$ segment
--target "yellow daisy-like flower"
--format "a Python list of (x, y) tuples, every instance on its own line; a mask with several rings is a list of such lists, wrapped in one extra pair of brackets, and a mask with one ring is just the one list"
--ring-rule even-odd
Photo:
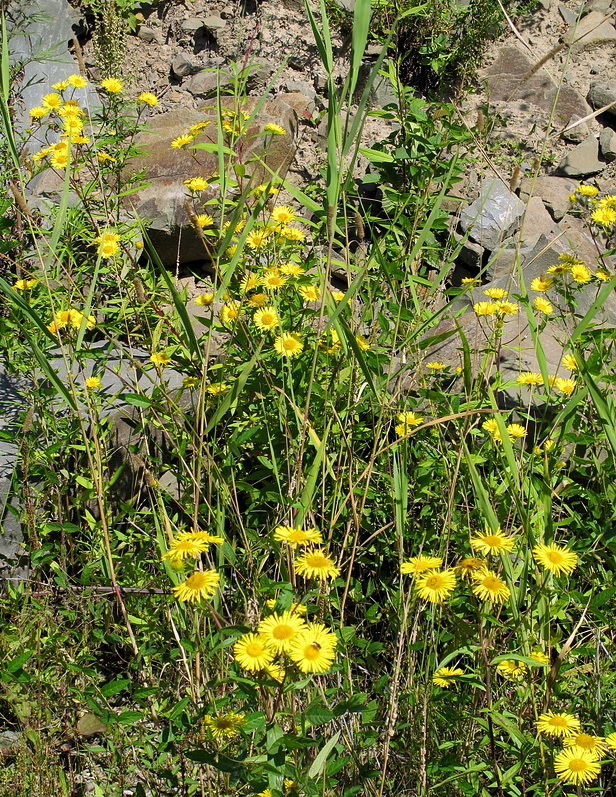
[(421, 555), (416, 557), (412, 557), (401, 564), (400, 569), (401, 574), (406, 574), (415, 575), (440, 568), (442, 565), (443, 560), (439, 557)]
[(599, 200), (598, 205), (602, 207), (616, 208), (616, 195), (608, 195)]
[(293, 262), (282, 263), (278, 268), (278, 271), (282, 274), (291, 277), (300, 277), (305, 273), (305, 269), (298, 264)]
[(266, 789), (259, 793), (258, 793), (257, 797), (272, 797), (272, 793), (270, 789), (266, 787)]
[(210, 731), (214, 738), (230, 738), (238, 734), (242, 726), (245, 722), (245, 716), (238, 713), (229, 713), (221, 715), (204, 715), (204, 723)]
[(538, 386), (542, 386), (544, 382), (543, 377), (540, 373), (536, 372), (524, 372), (519, 375), (516, 380), (518, 384), (523, 385)]
[(183, 602), (192, 602), (197, 603), (204, 599), (209, 599), (215, 592), (220, 582), (220, 576), (218, 572), (214, 570), (208, 570), (204, 571), (196, 571), (190, 577), (173, 588), (173, 593), (178, 601)]
[(267, 230), (253, 230), (246, 236), (246, 243), (249, 248), (255, 250), (260, 250), (267, 246), (269, 233)]
[(497, 672), (503, 676), (512, 680), (521, 680), (524, 676), (527, 670), (525, 663), (513, 660), (503, 660), (497, 663)]
[(194, 299), (195, 305), (200, 306), (207, 306), (211, 305), (214, 300), (214, 293), (206, 293), (198, 295)]
[(270, 305), (269, 307), (265, 307), (256, 311), (253, 318), (256, 327), (264, 331), (268, 331), (279, 326), (280, 322), (276, 309)]
[(578, 368), (577, 360), (573, 354), (567, 354), (563, 356), (562, 363), (564, 367), (571, 371), (577, 370)]
[(45, 107), (40, 106), (36, 106), (29, 109), (28, 113), (31, 118), (39, 119), (43, 117), (48, 113), (50, 109)]
[(497, 314), (508, 315), (516, 315), (519, 311), (519, 306), (517, 303), (509, 301), (496, 301), (497, 309)]
[(101, 387), (103, 381), (98, 377), (93, 376), (89, 377), (84, 380), (85, 387), (89, 390), (95, 390)]
[(581, 733), (567, 737), (562, 741), (565, 748), (577, 747), (587, 751), (598, 759), (606, 751), (608, 746), (604, 737), (596, 736), (584, 733)]
[(330, 294), (333, 300), (338, 303), (344, 299), (345, 293), (341, 291), (336, 290), (332, 290), (331, 289)]
[(465, 673), (461, 668), (453, 668), (441, 667), (433, 674), (432, 681), (434, 685), (447, 689), (453, 683), (455, 678)]
[(200, 214), (196, 216), (196, 218), (198, 224), (202, 229), (213, 225), (214, 223), (214, 218), (207, 214)]
[(473, 574), (477, 571), (484, 571), (487, 567), (487, 561), (474, 557), (468, 557), (463, 559), (452, 569), (465, 580), (472, 580)]
[(293, 357), (298, 355), (302, 352), (304, 345), (300, 336), (294, 333), (284, 333), (276, 337), (274, 344), (274, 349), (280, 356), (287, 357)]
[(68, 80), (67, 78), (66, 80), (55, 82), (57, 83), (51, 84), (51, 89), (52, 87), (55, 91), (59, 91), (62, 92), (66, 90), (70, 84)]
[(184, 134), (171, 141), (170, 147), (178, 149), (184, 148), (194, 140), (194, 136), (188, 134)]
[(575, 264), (571, 266), (570, 271), (571, 276), (574, 281), (579, 284), (585, 284), (589, 283), (592, 279), (592, 272), (583, 264)]
[(554, 380), (554, 387), (563, 393), (568, 396), (572, 395), (577, 385), (576, 380), (557, 377)]
[(461, 284), (468, 286), (474, 286), (476, 285), (481, 281), (477, 278), (472, 277), (468, 277), (466, 278), (462, 278), (461, 280)]
[(203, 122), (197, 123), (193, 125), (189, 128), (189, 135), (195, 136), (208, 126), (212, 121)]
[(267, 184), (261, 184), (255, 188), (252, 192), (255, 196), (259, 197), (266, 193), (274, 195), (279, 193), (279, 189)]
[(67, 80), (68, 83), (75, 88), (85, 88), (88, 84), (88, 80), (79, 74), (73, 74), (68, 77)]
[(576, 785), (586, 784), (596, 779), (600, 773), (601, 767), (596, 758), (588, 751), (578, 747), (561, 751), (554, 759), (554, 769), (558, 778), (565, 783)]
[(93, 245), (98, 245), (98, 253), (100, 257), (106, 259), (115, 256), (119, 251), (119, 243), (121, 239), (121, 236), (110, 231), (106, 231), (95, 238), (92, 242)]
[(264, 126), (264, 132), (274, 135), (286, 135), (286, 130), (278, 124), (273, 123), (269, 123)]
[(530, 286), (531, 290), (537, 292), (545, 292), (551, 288), (553, 284), (553, 280), (546, 277), (541, 276), (532, 280)]
[(508, 291), (504, 289), (494, 288), (490, 288), (483, 291), (484, 295), (488, 296), (491, 299), (496, 300), (505, 299), (508, 295)]
[(12, 286), (15, 290), (19, 291), (23, 291), (30, 290), (37, 284), (38, 280), (34, 278), (30, 279), (21, 279), (16, 281)]
[(292, 548), (314, 544), (319, 545), (323, 542), (321, 533), (315, 528), (310, 528), (305, 530), (297, 527), (283, 525), (277, 527), (274, 531), (274, 539), (278, 541), (287, 542)]
[(474, 585), (472, 588), (473, 593), (483, 601), (491, 601), (495, 603), (503, 603), (509, 599), (511, 593), (509, 588), (504, 581), (497, 576), (493, 571), (487, 570), (473, 574)]
[(360, 334), (355, 335), (355, 340), (358, 346), (361, 351), (366, 351), (370, 349), (370, 344)]
[(211, 383), (205, 387), (205, 391), (210, 395), (215, 396), (223, 395), (228, 392), (231, 388), (229, 384), (223, 380), (219, 382)]
[(299, 632), (306, 629), (306, 622), (299, 616), (290, 611), (286, 611), (281, 614), (273, 614), (261, 621), (258, 627), (258, 632), (267, 639), (277, 652), (288, 651), (293, 640)]
[(121, 80), (117, 78), (113, 78), (109, 77), (111, 78), (106, 78), (101, 81), (101, 87), (110, 93), (119, 93), (123, 91), (123, 84)]
[(230, 301), (222, 306), (220, 316), (223, 324), (229, 324), (236, 320), (239, 316), (240, 312), (240, 307), (238, 303), (234, 301)]
[(277, 223), (289, 224), (294, 221), (296, 217), (296, 215), (292, 208), (288, 206), (275, 206), (271, 213), (271, 219)]
[(295, 570), (297, 574), (307, 578), (317, 578), (321, 580), (325, 580), (329, 578), (337, 578), (340, 573), (340, 568), (336, 567), (333, 560), (321, 549), (315, 549), (315, 550), (307, 552), (298, 557), (295, 563)]
[(66, 152), (56, 151), (52, 153), (50, 160), (51, 164), (54, 168), (65, 168), (68, 164), (68, 153)]
[(46, 108), (51, 110), (60, 108), (62, 104), (62, 98), (59, 94), (53, 93), (49, 93), (44, 95), (41, 101), (41, 105)]
[(613, 275), (606, 270), (601, 268), (596, 271), (594, 276), (597, 280), (604, 281), (609, 281), (612, 279)]
[(275, 271), (267, 271), (262, 275), (261, 285), (269, 290), (276, 290), (282, 287), (288, 281), (288, 277)]
[(506, 428), (507, 433), (510, 440), (518, 439), (526, 437), (526, 429), (522, 425), (518, 424), (508, 424)]
[(205, 179), (201, 177), (194, 177), (183, 181), (183, 183), (190, 191), (195, 192), (201, 192), (205, 190), (209, 187), (209, 183)]
[(446, 364), (436, 361), (432, 361), (425, 364), (426, 369), (436, 372), (447, 368)]
[(418, 577), (415, 584), (415, 588), (420, 597), (427, 601), (435, 603), (441, 603), (452, 593), (456, 585), (456, 576), (453, 570), (444, 570), (442, 571), (432, 570)]
[(145, 104), (151, 107), (158, 105), (158, 99), (153, 93), (147, 92), (143, 92), (137, 97), (137, 102), (141, 104)]
[(249, 298), (247, 302), (248, 306), (252, 308), (259, 308), (265, 306), (270, 299), (268, 295), (264, 293), (256, 293)]
[(97, 161), (101, 164), (108, 162), (116, 162), (115, 158), (107, 153), (100, 150), (97, 154)]
[(298, 228), (294, 227), (285, 226), (278, 230), (278, 234), (283, 238), (289, 241), (298, 242), (305, 240), (305, 233)]
[(498, 442), (502, 442), (502, 438), (499, 426), (495, 419), (489, 419), (482, 424), (482, 429), (487, 432), (494, 441)]
[(398, 436), (403, 437), (410, 433), (414, 428), (421, 425), (424, 419), (422, 417), (411, 411), (406, 411), (397, 414), (396, 417), (399, 422), (395, 427), (394, 431)]
[(167, 353), (163, 352), (153, 352), (150, 357), (150, 361), (156, 365), (163, 367), (167, 365), (171, 362), (171, 357)]
[(288, 652), (289, 657), (296, 663), (301, 671), (305, 673), (322, 673), (329, 669), (334, 661), (337, 642), (336, 635), (322, 624), (318, 623), (308, 623), (292, 640)]
[(539, 543), (533, 549), (533, 556), (536, 562), (542, 567), (557, 576), (562, 573), (569, 574), (576, 568), (578, 556), (573, 551), (566, 546), (559, 546), (553, 543), (548, 544)]
[[(291, 603), (289, 611), (293, 612), (300, 615), (306, 615), (307, 611), (307, 607), (305, 605), (296, 603)], [(266, 601), (267, 608), (274, 609), (276, 605), (276, 601), (274, 599), (270, 599)]]
[(255, 274), (251, 272), (247, 272), (241, 281), (240, 286), (240, 293), (244, 294), (256, 288), (260, 285), (260, 277)]
[(605, 227), (608, 227), (616, 223), (616, 210), (609, 207), (597, 207), (591, 214), (591, 219), (598, 224)]
[(260, 634), (249, 633), (240, 637), (234, 646), (234, 658), (240, 665), (244, 669), (251, 671), (258, 671), (264, 669), (272, 664), (275, 654), (275, 649), (267, 638)]
[(594, 186), (586, 184), (580, 184), (576, 190), (578, 194), (582, 196), (589, 197), (594, 197), (599, 193), (599, 189)]
[(605, 742), (607, 747), (612, 751), (616, 751), (616, 733), (614, 731), (605, 737)]
[(321, 293), (319, 286), (315, 285), (307, 285), (303, 286), (299, 286), (297, 290), (300, 296), (307, 302), (314, 302), (319, 300)]
[(183, 531), (178, 533), (175, 540), (189, 540), (198, 542), (206, 546), (209, 548), (210, 544), (223, 544), (224, 540), (221, 536), (213, 535), (208, 532), (200, 530), (194, 531)]
[(473, 309), (477, 316), (490, 316), (496, 314), (498, 309), (498, 305), (494, 302), (478, 302), (473, 305)]
[(171, 560), (182, 561), (187, 558), (195, 558), (209, 549), (209, 545), (205, 542), (191, 537), (179, 536), (174, 539), (169, 548), (162, 556), (162, 560)]
[(530, 657), (535, 660), (544, 665), (549, 665), (550, 661), (549, 657), (542, 651), (537, 648), (530, 653)]
[(504, 552), (508, 552), (512, 551), (515, 543), (515, 538), (503, 534), (499, 528), (496, 532), (492, 532), (486, 531), (485, 534), (470, 539), (470, 544), (473, 549), (479, 551), (486, 556)]
[(549, 315), (553, 313), (554, 309), (552, 303), (543, 297), (539, 296), (534, 299), (533, 304), (534, 308), (540, 312), (545, 315)]
[(566, 738), (580, 732), (580, 721), (572, 715), (567, 713), (555, 713), (549, 711), (540, 715), (536, 723), (537, 730), (541, 733), (551, 736)]

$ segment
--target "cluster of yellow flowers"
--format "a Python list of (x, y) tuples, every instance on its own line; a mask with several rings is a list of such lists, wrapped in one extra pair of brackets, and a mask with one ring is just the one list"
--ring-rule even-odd
[[(225, 541), (220, 537), (199, 530), (190, 532), (180, 532), (173, 540), (167, 551), (162, 557), (163, 561), (168, 561), (173, 570), (182, 570), (187, 566), (194, 568), (196, 563), (200, 562), (201, 554), (207, 552), (211, 544), (221, 544)], [(208, 599), (214, 594), (220, 582), (220, 577), (218, 571), (212, 569), (208, 570), (194, 569), (192, 574), (184, 581), (173, 587), (173, 593), (179, 602), (191, 602), (198, 603), (203, 599)]]
[(97, 321), (94, 316), (90, 314), (86, 319), (83, 313), (75, 309), (67, 309), (59, 312), (55, 314), (52, 322), (46, 327), (52, 334), (56, 334), (60, 330), (65, 328), (76, 329), (80, 329), (85, 319), (85, 329), (93, 329)]
[(590, 219), (607, 232), (613, 232), (616, 225), (616, 195), (607, 195), (601, 198), (597, 198), (599, 191), (597, 187), (587, 184), (580, 184), (575, 193), (570, 195), (569, 198), (572, 203), (578, 205), (581, 203), (584, 209), (591, 208)]

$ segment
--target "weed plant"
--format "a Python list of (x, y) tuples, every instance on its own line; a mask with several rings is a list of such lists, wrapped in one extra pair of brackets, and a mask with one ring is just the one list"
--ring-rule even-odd
[[(259, 110), (247, 112), (237, 72), (232, 93), (218, 95), (214, 108), (216, 144), (204, 141), (205, 121), (179, 134), (172, 148), (216, 151), (218, 173), (186, 176), (187, 210), (211, 266), (194, 301), (204, 333), (196, 333), (184, 292), (161, 264), (139, 221), (126, 221), (121, 196), (134, 189), (125, 168), (155, 95), (127, 100), (122, 81), (112, 75), (100, 83), (101, 109), (87, 109), (80, 99), (87, 80), (78, 74), (42, 93), (31, 123), (47, 130), (49, 145), (23, 160), (11, 127), (11, 82), (4, 40), (2, 118), (16, 189), (4, 206), (3, 253), (15, 270), (0, 282), (5, 299), (2, 326), (5, 368), (34, 377), (23, 427), (12, 438), (20, 448), (12, 487), (22, 509), (32, 569), (27, 581), (9, 581), (1, 600), (0, 717), (20, 740), (6, 752), (0, 792), (9, 795), (83, 794), (88, 782), (96, 795), (400, 795), (611, 794), (616, 732), (613, 655), (615, 453), (613, 335), (592, 323), (616, 284), (608, 263), (582, 263), (573, 255), (515, 293), (495, 288), (469, 299), (481, 280), (469, 279), (444, 298), (462, 297), (485, 333), (483, 346), (474, 349), (459, 330), (435, 330), (447, 307), (441, 300), (453, 257), (444, 243), (442, 202), (459, 176), (458, 145), (467, 143), (449, 108), (425, 108), (402, 94), (397, 112), (403, 123), (391, 139), (368, 149), (359, 146), (367, 99), (386, 50), (377, 61), (354, 116), (346, 113), (367, 39), (371, 4), (357, 0), (353, 24), (350, 79), (336, 91), (327, 13), (308, 13), (331, 89), (323, 185), (295, 188), (273, 173), (257, 185), (250, 177), (267, 162), (242, 163), (238, 154)], [(512, 319), (527, 318), (540, 367), (504, 384), (499, 365)], [(571, 199), (591, 231), (609, 245), (616, 220), (616, 199), (583, 184)], [(53, 172), (62, 185), (60, 203), (43, 219), (28, 210), (24, 184), (39, 172)], [(384, 196), (382, 207), (360, 205), (352, 178), (360, 154), (377, 166)], [(550, 372), (541, 345), (542, 329), (557, 316), (562, 324), (567, 378)], [(427, 359), (430, 344), (456, 333), (462, 364)], [(118, 458), (117, 414), (131, 426), (123, 457)], [(274, 123), (257, 132), (266, 147), (288, 131)], [(594, 292), (591, 308), (583, 317), (576, 308), (582, 285)], [(127, 365), (115, 392), (105, 386), (119, 359)], [(354, 255), (338, 246), (353, 226), (360, 243)], [(503, 390), (519, 391), (516, 413), (503, 409)], [(349, 274), (344, 288), (331, 285), (334, 267)], [(21, 249), (11, 234), (21, 224)]]

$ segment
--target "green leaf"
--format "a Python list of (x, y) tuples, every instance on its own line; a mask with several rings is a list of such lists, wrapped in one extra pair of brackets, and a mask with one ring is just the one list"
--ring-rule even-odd
[(123, 691), (130, 685), (131, 681), (127, 679), (119, 679), (109, 682), (101, 687), (100, 692), (103, 696), (107, 697), (112, 696), (119, 693)]
[(358, 149), (359, 153), (366, 157), (373, 163), (394, 163), (395, 159), (393, 155), (383, 151), (370, 148), (360, 147)]
[(122, 394), (118, 396), (118, 398), (128, 404), (139, 407), (146, 408), (151, 407), (153, 403), (151, 399), (146, 396), (139, 394)]
[(329, 754), (331, 753), (337, 742), (341, 732), (339, 730), (324, 746), (319, 753), (312, 764), (308, 772), (308, 777), (313, 779), (320, 776), (325, 766)]

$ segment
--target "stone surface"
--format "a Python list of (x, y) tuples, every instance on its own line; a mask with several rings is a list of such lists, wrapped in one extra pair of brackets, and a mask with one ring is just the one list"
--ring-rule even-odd
[(614, 161), (616, 158), (616, 132), (611, 128), (606, 127), (601, 132), (599, 140), (600, 150), (603, 157), (608, 163)]
[(528, 201), (519, 231), (515, 237), (517, 243), (518, 241), (527, 247), (533, 247), (539, 239), (541, 235), (551, 236), (555, 229), (556, 224), (546, 207), (540, 196), (533, 196)]
[(520, 184), (520, 197), (527, 202), (532, 191), (534, 196), (540, 196), (544, 204), (551, 214), (555, 221), (559, 222), (571, 207), (569, 196), (576, 191), (579, 181), (567, 177), (549, 176), (540, 176), (535, 180), (528, 178), (523, 179)]
[(188, 80), (183, 86), (192, 96), (200, 98), (206, 98), (215, 95), (218, 89), (219, 80), (222, 88), (231, 86), (231, 81), (227, 76), (215, 70), (207, 71), (200, 71)]
[(590, 136), (579, 144), (572, 150), (566, 154), (559, 164), (556, 170), (556, 174), (572, 177), (583, 177), (599, 173), (604, 169), (605, 164), (599, 160), (599, 142), (594, 136)]
[(616, 115), (616, 81), (612, 80), (601, 80), (593, 82), (590, 86), (587, 96), (587, 100), (595, 110), (612, 104), (612, 107), (606, 109), (605, 113)]
[(573, 115), (566, 124), (566, 128), (561, 135), (567, 141), (574, 143), (579, 143), (585, 140), (590, 134), (589, 128), (586, 122), (582, 122), (580, 117), (576, 115)]
[(214, 34), (221, 32), (227, 27), (227, 22), (219, 16), (213, 15), (203, 17), (201, 21), (204, 28)]
[(173, 72), (177, 77), (182, 78), (199, 71), (201, 67), (193, 61), (189, 54), (185, 53), (180, 53), (172, 60), (171, 68)]
[(164, 38), (162, 33), (159, 29), (155, 29), (145, 26), (140, 26), (137, 34), (138, 38), (147, 43), (155, 43), (161, 45), (164, 43)]
[(584, 99), (572, 86), (561, 86), (559, 91), (557, 84), (543, 67), (534, 73), (535, 62), (529, 58), (527, 54), (515, 46), (504, 46), (495, 61), (484, 73), (487, 94), (492, 101), (524, 100), (537, 106), (550, 113), (555, 104), (554, 118), (564, 123), (574, 115), (584, 118), (591, 110)]
[(574, 21), (569, 30), (565, 35), (564, 40), (567, 43), (572, 43), (574, 52), (601, 44), (607, 44), (616, 42), (616, 30), (601, 11), (592, 11), (577, 22)]
[(181, 26), (180, 26), (183, 33), (190, 35), (196, 35), (204, 29), (204, 23), (202, 19), (195, 17), (191, 17), (182, 21)]
[(481, 182), (480, 196), (469, 206), (461, 211), (460, 222), (463, 231), (469, 233), (469, 237), (489, 250), (494, 250), (517, 230), (525, 208), (524, 203), (508, 189), (502, 181), (496, 178), (486, 178)]

